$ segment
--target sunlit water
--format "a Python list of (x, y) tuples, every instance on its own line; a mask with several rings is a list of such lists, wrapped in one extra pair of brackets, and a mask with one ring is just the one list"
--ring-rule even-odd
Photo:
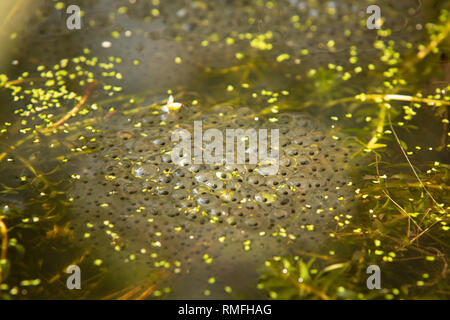
[[(448, 297), (445, 281), (448, 241), (446, 205), (448, 186), (447, 110), (437, 101), (444, 101), (449, 78), (447, 39), (423, 61), (416, 56), (430, 41), (428, 33), (438, 34), (448, 23), (442, 3), (423, 5), (411, 0), (393, 4), (379, 3), (384, 21), (380, 30), (366, 27), (368, 1), (169, 1), (130, 1), (102, 0), (78, 2), (83, 12), (81, 30), (67, 30), (64, 2), (37, 1), (27, 10), (25, 0), (6, 15), (2, 72), (9, 77), (2, 82), (0, 201), (9, 240), (2, 275), (4, 297), (58, 298), (339, 298)], [(176, 198), (172, 192), (178, 182), (200, 181), (198, 171), (183, 180), (175, 174), (177, 168), (163, 159), (169, 134), (175, 127), (191, 126), (194, 119), (203, 119), (211, 128), (225, 128), (227, 124), (249, 128), (256, 117), (288, 134), (302, 123), (285, 119), (293, 112), (301, 113), (307, 123), (302, 151), (309, 160), (325, 155), (314, 170), (332, 168), (336, 171), (326, 180), (325, 174), (302, 177), (308, 185), (317, 180), (320, 187), (300, 191), (293, 186), (284, 197), (289, 200), (290, 219), (264, 224), (263, 213), (284, 215), (277, 206), (258, 208), (258, 197), (282, 197), (279, 187), (270, 180), (251, 188), (229, 214), (243, 209), (241, 221), (220, 227), (212, 226), (215, 214), (224, 204), (200, 205), (199, 217), (205, 209), (204, 223), (198, 224), (164, 216), (192, 199), (206, 201), (195, 192), (219, 197), (221, 179), (209, 177), (223, 168), (207, 167), (204, 180), (192, 188), (186, 187), (185, 198)], [(382, 266), (384, 292), (367, 290), (365, 271), (370, 264)], [(79, 264), (83, 278), (83, 290), (67, 290), (65, 267)], [(293, 286), (289, 281), (306, 275), (298, 265), (316, 258), (305, 282), (319, 290), (312, 292)], [(321, 219), (297, 224), (311, 202)], [(280, 184), (292, 183), (303, 171), (297, 161)], [(169, 96), (184, 107), (167, 113)], [(401, 149), (403, 148), (423, 179), (417, 179)], [(242, 179), (259, 179), (243, 168)], [(144, 170), (149, 170), (146, 185), (140, 185)], [(422, 239), (421, 232), (429, 227), (434, 233)], [(400, 144), (396, 142), (389, 120), (398, 132)], [(142, 148), (161, 159), (140, 155)], [(126, 189), (112, 181), (123, 177)], [(118, 192), (129, 194), (119, 200), (113, 195)], [(170, 187), (170, 198), (164, 192), (164, 183)], [(443, 28), (426, 26), (430, 20)], [(226, 236), (234, 241), (226, 247)], [(317, 272), (332, 265), (323, 275)], [(433, 288), (423, 292), (424, 283)], [(413, 95), (418, 101), (407, 101)]]

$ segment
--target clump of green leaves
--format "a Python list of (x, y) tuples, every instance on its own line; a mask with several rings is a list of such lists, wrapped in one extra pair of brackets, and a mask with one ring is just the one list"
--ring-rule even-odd
[(267, 292), (269, 297), (273, 299), (289, 300), (290, 299), (360, 299), (379, 296), (378, 292), (365, 294), (356, 292), (349, 273), (352, 267), (349, 262), (334, 263), (323, 266), (318, 265), (314, 257), (306, 262), (301, 259), (297, 256), (294, 257), (290, 256), (285, 258), (275, 257), (271, 260), (266, 262), (264, 270), (262, 272), (258, 288)]

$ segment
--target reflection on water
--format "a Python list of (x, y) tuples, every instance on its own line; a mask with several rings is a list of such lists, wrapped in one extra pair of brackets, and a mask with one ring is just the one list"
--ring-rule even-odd
[[(311, 299), (447, 297), (445, 280), (448, 245), (448, 78), (448, 12), (441, 1), (381, 3), (381, 30), (367, 28), (367, 8), (374, 1), (169, 1), (80, 0), (77, 4), (82, 11), (80, 30), (67, 30), (65, 1), (34, 1), (35, 11), (24, 0), (5, 5), (2, 40), (5, 44), (0, 81), (2, 108), (0, 135), (0, 193), (2, 237), (0, 292), (6, 298), (254, 298)], [(280, 132), (280, 170), (276, 176), (258, 176), (258, 165), (227, 166), (222, 164), (179, 167), (170, 161), (170, 134), (177, 128), (192, 128), (195, 119), (201, 119), (206, 128), (278, 128)], [(383, 291), (371, 291), (366, 288), (366, 267), (376, 264), (383, 270)], [(82, 290), (67, 290), (65, 269), (70, 265), (79, 265), (83, 273)], [(171, 94), (179, 107), (166, 108)]]

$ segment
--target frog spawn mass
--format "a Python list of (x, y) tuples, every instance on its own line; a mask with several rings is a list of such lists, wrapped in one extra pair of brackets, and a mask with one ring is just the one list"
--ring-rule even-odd
[[(72, 187), (68, 194), (73, 204), (74, 217), (72, 227), (82, 246), (93, 249), (93, 256), (108, 265), (120, 268), (125, 274), (135, 267), (134, 276), (148, 274), (158, 268), (175, 275), (169, 282), (173, 297), (204, 297), (205, 292), (212, 297), (224, 297), (224, 287), (231, 287), (234, 293), (252, 297), (257, 296), (257, 271), (266, 260), (278, 255), (329, 252), (325, 243), (336, 227), (335, 216), (351, 213), (352, 192), (346, 170), (351, 147), (344, 147), (334, 138), (323, 133), (315, 121), (305, 114), (287, 113), (270, 118), (256, 117), (249, 108), (222, 107), (205, 114), (196, 113), (192, 108), (185, 107), (176, 112), (147, 111), (133, 116), (116, 114), (98, 126), (96, 132), (79, 138), (75, 150), (84, 150), (71, 160)], [(202, 120), (204, 129), (215, 128), (223, 131), (234, 128), (279, 129), (279, 168), (277, 174), (264, 176), (257, 172), (261, 164), (233, 164), (224, 162), (215, 164), (174, 164), (170, 153), (176, 144), (169, 139), (176, 128), (192, 130), (195, 120)], [(208, 279), (214, 279), (214, 284), (208, 283)]]

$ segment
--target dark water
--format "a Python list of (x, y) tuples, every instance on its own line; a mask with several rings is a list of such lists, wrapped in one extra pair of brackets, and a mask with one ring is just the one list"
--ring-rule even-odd
[[(0, 183), (1, 218), (7, 228), (8, 245), (3, 262), (0, 292), (4, 298), (249, 298), (448, 298), (447, 270), (448, 234), (448, 21), (445, 2), (437, 1), (182, 1), (132, 1), (100, 0), (77, 2), (83, 12), (81, 30), (67, 30), (64, 1), (19, 1), (5, 9), (1, 72), (9, 78), (1, 84)], [(220, 179), (217, 173), (233, 174), (235, 168), (208, 166), (185, 172), (166, 160), (170, 133), (177, 127), (191, 128), (195, 119), (201, 119), (212, 128), (279, 128), (281, 133), (280, 160), (294, 163), (271, 180), (254, 175), (253, 167), (244, 165), (236, 176)], [(382, 291), (366, 289), (366, 267), (379, 264), (383, 273)], [(82, 290), (67, 290), (65, 267), (79, 264), (83, 275)], [(368, 5), (379, 5), (383, 22), (381, 30), (366, 27)], [(170, 94), (183, 108), (164, 113)], [(236, 193), (236, 205), (222, 198), (221, 188)], [(199, 205), (194, 222), (183, 217)], [(272, 206), (258, 202), (261, 196), (275, 199)], [(307, 291), (297, 279), (318, 290)], [(216, 227), (213, 217), (224, 220)]]

